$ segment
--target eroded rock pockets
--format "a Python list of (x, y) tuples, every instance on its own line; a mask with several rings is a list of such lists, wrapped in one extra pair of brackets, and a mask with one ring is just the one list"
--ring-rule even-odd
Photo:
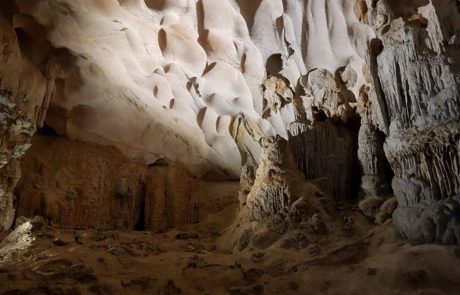
[[(298, 116), (291, 106), (302, 102), (290, 92), (297, 87), (299, 79), (313, 69), (335, 73), (338, 68), (352, 66), (350, 84), (362, 84), (361, 65), (365, 56), (365, 44), (373, 32), (368, 26), (360, 23), (353, 12), (353, 1), (325, 1), (324, 6), (308, 2), (272, 0), (246, 2), (242, 1), (117, 1), (77, 3), (67, 0), (58, 2), (46, 0), (32, 2), (7, 0), (2, 4), (5, 12), (21, 38), (21, 48), (31, 64), (40, 70), (45, 79), (46, 92), (39, 122), (44, 120), (60, 134), (70, 138), (116, 146), (127, 155), (153, 162), (164, 154), (185, 164), (195, 176), (218, 172), (225, 178), (239, 177), (240, 161), (237, 148), (229, 132), (230, 123), (238, 113), (243, 112), (256, 121), (264, 132), (288, 137), (287, 128)], [(261, 86), (267, 78), (283, 76), (284, 84), (279, 80), (266, 87), (266, 96)], [(335, 114), (343, 111), (333, 109), (335, 104), (328, 99), (327, 104)], [(280, 96), (273, 92), (274, 88), (286, 92)], [(67, 52), (64, 58), (56, 51)], [(48, 116), (42, 116), (49, 106)]]

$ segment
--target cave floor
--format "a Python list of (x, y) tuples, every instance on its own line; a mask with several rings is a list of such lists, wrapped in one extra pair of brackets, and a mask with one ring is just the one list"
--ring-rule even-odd
[(352, 240), (334, 240), (326, 248), (319, 244), (292, 249), (273, 246), (263, 249), (248, 248), (240, 252), (229, 250), (233, 247), (226, 237), (225, 230), (231, 222), (235, 209), (229, 208), (217, 214), (210, 216), (199, 224), (187, 226), (161, 234), (146, 232), (81, 230), (47, 225), (35, 226), (30, 230), (23, 226), (23, 232), (19, 232), (16, 238), (1, 244), (0, 255), (0, 294), (213, 294), (459, 294), (460, 286), (460, 247), (435, 245), (411, 246), (397, 240), (390, 220), (384, 225), (372, 225), (356, 214), (358, 231), (362, 237)]

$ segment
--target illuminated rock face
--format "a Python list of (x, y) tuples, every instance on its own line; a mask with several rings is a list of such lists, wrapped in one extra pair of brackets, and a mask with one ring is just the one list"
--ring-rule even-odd
[[(374, 198), (391, 194), (389, 163), (395, 175), (392, 186), (400, 205), (395, 215), (396, 223), (405, 236), (422, 241), (459, 241), (455, 237), (456, 227), (438, 220), (437, 206), (456, 207), (460, 187), (458, 125), (460, 113), (459, 90), (459, 40), (460, 22), (458, 1), (438, 0), (403, 1), (383, 0), (118, 0), (4, 0), (0, 5), (0, 60), (0, 107), (6, 121), (2, 125), (0, 203), (0, 223), (7, 229), (14, 216), (14, 187), (19, 175), (18, 162), (36, 128), (46, 125), (68, 139), (114, 146), (127, 156), (151, 164), (164, 158), (183, 163), (194, 177), (239, 178), (241, 169), (248, 177), (255, 172), (261, 155), (260, 138), (277, 135), (287, 139), (297, 165), (307, 178), (321, 179), (320, 186), (339, 201), (355, 196), (360, 186), (363, 195)], [(425, 225), (429, 224), (428, 234), (422, 237), (412, 234)], [(443, 220), (453, 220), (453, 210)], [(443, 233), (433, 239), (433, 230)]]
[[(39, 123), (45, 122), (60, 134), (74, 139), (114, 145), (131, 157), (140, 157), (151, 163), (164, 156), (185, 163), (195, 175), (203, 175), (212, 171), (228, 177), (239, 177), (240, 161), (237, 146), (229, 132), (234, 115), (241, 113), (258, 123), (266, 135), (280, 134), (287, 139), (288, 125), (297, 119), (297, 112), (290, 97), (272, 111), (263, 113), (264, 106), (275, 102), (266, 100), (269, 95), (263, 85), (268, 78), (276, 75), (283, 77), (285, 92), (292, 95), (300, 78), (313, 68), (324, 68), (333, 73), (340, 67), (349, 66), (359, 74), (353, 86), (356, 95), (364, 80), (361, 74), (368, 41), (373, 35), (371, 28), (359, 22), (355, 14), (353, 0), (331, 1), (290, 1), (272, 0), (256, 1), (212, 0), (142, 1), (138, 0), (110, 1), (95, 0), (82, 2), (45, 0), (35, 1), (18, 0), (11, 4), (14, 14), (11, 23), (18, 33), (24, 54), (48, 79), (44, 110), (50, 105), (46, 116), (40, 115)], [(269, 90), (273, 93), (283, 85)]]

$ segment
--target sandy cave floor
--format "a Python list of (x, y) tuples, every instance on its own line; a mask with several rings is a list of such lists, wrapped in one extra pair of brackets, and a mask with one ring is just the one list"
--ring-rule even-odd
[(342, 213), (353, 217), (355, 226), (354, 240), (326, 239), (329, 245), (322, 245), (322, 239), (298, 249), (287, 249), (274, 245), (264, 249), (246, 249), (241, 252), (232, 251), (225, 233), (235, 213), (235, 208), (228, 208), (216, 214), (209, 216), (199, 224), (187, 226), (162, 234), (146, 232), (82, 230), (35, 224), (29, 232), (30, 223), (24, 224), (22, 234), (8, 243), (2, 242), (0, 253), (0, 294), (322, 294), (460, 294), (460, 247), (435, 245), (411, 246), (395, 239), (395, 234), (390, 221), (383, 225), (372, 225), (355, 210)]

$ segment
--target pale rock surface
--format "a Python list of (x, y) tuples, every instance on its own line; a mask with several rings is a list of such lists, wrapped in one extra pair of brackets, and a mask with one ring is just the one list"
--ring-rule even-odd
[(16, 257), (23, 254), (32, 244), (35, 239), (32, 233), (32, 229), (33, 225), (29, 220), (19, 226), (1, 241), (0, 246), (0, 259), (3, 263), (8, 262), (14, 261)]
[(457, 38), (460, 31), (460, 9), (458, 1), (422, 1), (414, 2), (378, 1), (368, 13), (368, 21), (378, 32), (379, 40), (374, 40), (376, 47), (373, 67), (374, 75), (378, 76), (381, 93), (381, 97), (385, 102), (388, 121), (388, 136), (385, 142), (385, 153), (395, 174), (392, 184), (399, 206), (394, 213), (394, 220), (402, 236), (417, 242), (460, 243), (460, 226), (458, 219), (460, 184), (460, 151), (459, 146), (460, 94), (459, 47)]
[[(194, 176), (211, 175), (215, 177), (238, 178), (241, 164), (239, 143), (231, 132), (238, 114), (244, 114), (260, 132), (259, 137), (278, 134), (288, 139), (291, 122), (313, 118), (309, 109), (312, 104), (346, 121), (350, 111), (349, 103), (358, 95), (360, 86), (366, 81), (361, 73), (366, 57), (366, 44), (374, 35), (370, 27), (359, 22), (352, 0), (309, 2), (267, 0), (251, 3), (231, 0), (211, 1), (185, 1), (95, 0), (80, 2), (43, 0), (37, 1), (9, 0), (2, 3), (2, 22), (8, 36), (6, 44), (14, 50), (3, 50), (2, 57), (11, 62), (4, 65), (9, 77), (2, 80), (6, 90), (14, 94), (9, 100), (15, 102), (20, 95), (27, 98), (23, 110), (30, 119), (32, 130), (45, 124), (66, 138), (114, 146), (128, 156), (150, 164), (164, 158), (183, 163)], [(341, 68), (341, 89), (347, 92), (346, 98), (334, 94), (324, 102), (304, 89), (303, 83), (309, 71), (317, 68), (328, 73), (326, 84), (331, 83), (331, 75)], [(9, 216), (5, 228), (11, 223), (14, 181), (5, 190), (9, 197), (2, 197), (2, 206)], [(250, 150), (256, 160), (260, 155), (260, 148), (253, 142)], [(10, 51), (14, 52), (13, 59), (7, 57)], [(263, 111), (268, 105), (270, 113)]]
[[(48, 80), (42, 87), (47, 87), (42, 109), (50, 107), (45, 122), (60, 134), (75, 139), (114, 145), (131, 157), (139, 157), (152, 164), (164, 154), (167, 158), (184, 163), (194, 175), (202, 175), (212, 171), (228, 177), (239, 176), (240, 163), (238, 150), (229, 132), (233, 116), (241, 112), (259, 124), (265, 135), (278, 133), (287, 138), (287, 126), (296, 119), (292, 104), (281, 103), (264, 121), (264, 94), (261, 86), (270, 74), (285, 76), (286, 87), (295, 88), (300, 78), (312, 69), (321, 68), (334, 73), (338, 68), (349, 66), (360, 75), (366, 52), (366, 43), (373, 35), (372, 30), (356, 18), (353, 0), (309, 2), (266, 0), (250, 3), (232, 0), (142, 1), (138, 0), (110, 1), (95, 0), (82, 2), (41, 0), (37, 1), (18, 0), (9, 2), (17, 5), (12, 24), (21, 34), (31, 60), (41, 70)], [(363, 77), (355, 77), (356, 82), (353, 90), (356, 95)], [(44, 116), (40, 115), (39, 124), (43, 123)], [(292, 94), (287, 93), (288, 99), (293, 99)]]

